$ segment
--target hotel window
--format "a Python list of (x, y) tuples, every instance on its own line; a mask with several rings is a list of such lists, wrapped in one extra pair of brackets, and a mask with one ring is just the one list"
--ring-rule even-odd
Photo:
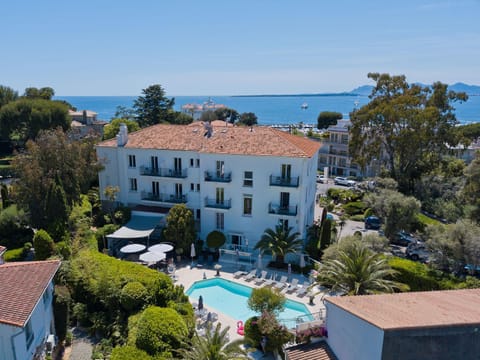
[(252, 187), (253, 185), (253, 172), (251, 171), (245, 171), (244, 173), (244, 177), (243, 186), (248, 187)]
[(196, 159), (196, 166), (197, 168), (200, 167), (200, 159)]
[(280, 219), (279, 221), (279, 225), (285, 230), (283, 231), (287, 231), (289, 227), (288, 224), (288, 219)]
[(197, 190), (195, 191), (200, 192), (200, 184), (197, 184), (196, 187)]
[(129, 167), (134, 168), (136, 167), (136, 160), (135, 155), (128, 155), (129, 163)]
[(216, 229), (223, 230), (224, 228), (224, 213), (215, 213), (216, 215)]
[(194, 191), (195, 187), (195, 185), (196, 184), (192, 183), (190, 185), (190, 191)]
[(193, 167), (194, 165), (194, 160), (192, 157), (190, 160), (190, 167)]
[(138, 190), (137, 185), (137, 179), (135, 178), (131, 178), (129, 179), (130, 187), (130, 191), (136, 191)]
[(243, 202), (243, 215), (251, 216), (252, 214), (252, 196), (250, 195), (244, 195)]

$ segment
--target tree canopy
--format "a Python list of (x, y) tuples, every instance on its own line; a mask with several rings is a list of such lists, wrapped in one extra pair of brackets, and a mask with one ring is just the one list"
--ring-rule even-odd
[(51, 100), (55, 93), (54, 91), (55, 90), (50, 87), (34, 88), (36, 87), (30, 87), (26, 88), (23, 96), (27, 98), (34, 99), (40, 99)]
[(140, 128), (139, 124), (136, 121), (124, 118), (115, 118), (108, 124), (104, 127), (104, 140), (110, 139), (115, 137), (118, 134), (120, 126), (123, 122), (126, 125), (129, 133), (132, 132), (139, 130)]
[(241, 113), (239, 120), (238, 119), (238, 124), (242, 125), (251, 126), (256, 125), (257, 123), (258, 118), (257, 117), (254, 113), (251, 112)]
[(259, 249), (273, 255), (279, 263), (283, 263), (286, 255), (290, 253), (294, 253), (302, 249), (303, 241), (298, 238), (299, 232), (291, 233), (292, 227), (286, 229), (281, 225), (277, 225), (275, 230), (268, 228), (265, 231), (260, 241), (256, 244), (255, 249)]
[(339, 120), (343, 119), (343, 115), (342, 114), (338, 112), (325, 111), (320, 113), (317, 119), (317, 128), (320, 129), (325, 129), (329, 127), (331, 125), (336, 125), (338, 121)]
[(166, 93), (161, 85), (156, 84), (148, 87), (142, 90), (142, 96), (139, 96), (134, 102), (133, 107), (136, 113), (137, 120), (141, 128), (156, 124), (163, 122), (170, 122), (173, 108), (175, 101), (174, 97), (170, 99), (166, 97)]
[(452, 103), (456, 101), (467, 101), (467, 94), (447, 91), (447, 85), (436, 81), (431, 87), (423, 87), (417, 84), (408, 84), (404, 75), (392, 76), (388, 74), (370, 73), (367, 76), (377, 82), (370, 95), (371, 101), (359, 109), (350, 113), (351, 125), (350, 131), (349, 152), (352, 156), (355, 163), (365, 167), (373, 161), (379, 161), (385, 165), (391, 175), (399, 184), (399, 189), (403, 192), (411, 192), (417, 179), (435, 166), (442, 155), (446, 153), (449, 145), (455, 145), (458, 141), (454, 127), (457, 123)]
[(0, 85), (0, 108), (10, 102), (17, 100), (18, 96), (18, 92), (13, 89), (9, 87)]
[(184, 204), (177, 204), (170, 209), (166, 219), (166, 226), (164, 230), (164, 236), (167, 241), (174, 243), (177, 249), (183, 249), (183, 252), (186, 253), (196, 238), (196, 233), (193, 214), (191, 210)]

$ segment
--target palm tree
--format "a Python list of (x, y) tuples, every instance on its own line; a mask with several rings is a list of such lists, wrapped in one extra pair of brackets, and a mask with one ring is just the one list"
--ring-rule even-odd
[(287, 254), (296, 252), (302, 249), (303, 243), (302, 239), (298, 239), (299, 233), (297, 232), (290, 234), (292, 227), (286, 229), (281, 225), (277, 225), (274, 231), (268, 227), (265, 231), (261, 239), (254, 248), (266, 252), (270, 253), (277, 258), (278, 263), (284, 263), (284, 259)]
[(236, 340), (229, 343), (228, 336), (229, 327), (227, 327), (222, 330), (219, 322), (213, 332), (211, 326), (207, 327), (205, 336), (201, 337), (196, 332), (192, 339), (192, 343), (185, 348), (179, 351), (181, 358), (187, 360), (222, 360), (249, 359), (247, 355), (247, 351), (242, 348), (243, 340)]
[(359, 295), (385, 293), (392, 293), (395, 289), (406, 290), (408, 287), (404, 284), (389, 279), (398, 273), (390, 267), (386, 259), (383, 255), (374, 253), (361, 243), (355, 243), (347, 250), (340, 250), (335, 258), (326, 260), (320, 268), (318, 276), (316, 281), (318, 285), (322, 285), (334, 291), (338, 291), (348, 295)]

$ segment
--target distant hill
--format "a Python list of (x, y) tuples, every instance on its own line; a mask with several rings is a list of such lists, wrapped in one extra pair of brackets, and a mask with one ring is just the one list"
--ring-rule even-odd
[[(470, 85), (463, 83), (459, 82), (448, 86), (448, 89), (457, 92), (464, 92), (470, 95), (480, 95), (480, 86), (474, 85)], [(366, 96), (370, 95), (373, 88), (373, 85), (364, 85), (354, 89), (349, 92), (352, 94), (362, 95)], [(424, 87), (429, 86), (421, 83), (415, 83)]]

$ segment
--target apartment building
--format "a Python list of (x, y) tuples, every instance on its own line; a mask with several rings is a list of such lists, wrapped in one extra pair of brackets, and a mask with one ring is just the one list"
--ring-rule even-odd
[(199, 238), (204, 239), (213, 230), (223, 231), (227, 238), (227, 248), (252, 249), (267, 228), (273, 228), (279, 224), (299, 232), (305, 240), (307, 227), (313, 223), (316, 187), (316, 174), (319, 143), (264, 126), (244, 127), (233, 126), (222, 121), (209, 123), (195, 122), (189, 125), (156, 125), (128, 134), (126, 126), (122, 126), (116, 139), (107, 140), (97, 145), (97, 156), (105, 165), (99, 176), (100, 192), (103, 201), (107, 201), (103, 194), (106, 186), (118, 186), (119, 192), (116, 200), (134, 209), (141, 206), (143, 213), (171, 207), (179, 203), (184, 203), (192, 210), (199, 225)]

